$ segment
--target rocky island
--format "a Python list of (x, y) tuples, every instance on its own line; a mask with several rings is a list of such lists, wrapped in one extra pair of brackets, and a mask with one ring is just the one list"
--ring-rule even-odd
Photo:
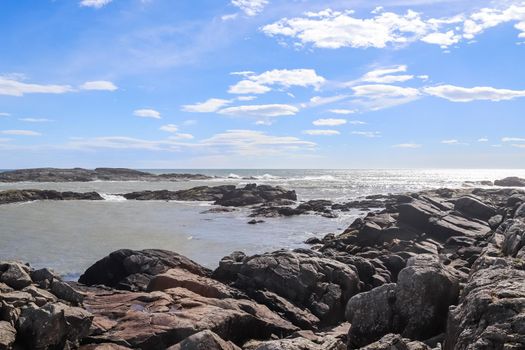
[(97, 168), (93, 170), (80, 168), (65, 169), (53, 168), (36, 168), (32, 169), (24, 169), (0, 172), (0, 182), (5, 182), (9, 183), (16, 182), (79, 182), (102, 181), (169, 181), (192, 180), (204, 180), (212, 178), (201, 174), (190, 174), (170, 173), (157, 175), (150, 173), (131, 169), (121, 168)]
[[(218, 268), (212, 271), (174, 252), (159, 250), (118, 250), (103, 258), (87, 269), (77, 282), (67, 282), (48, 269), (37, 270), (18, 262), (0, 262), (0, 349), (109, 349), (314, 350), (365, 349), (369, 350), (490, 349), (525, 349), (525, 191), (514, 188), (464, 189), (443, 189), (370, 198), (374, 205), (384, 206), (356, 220), (344, 232), (309, 241), (310, 249), (282, 250), (250, 256), (235, 251), (220, 261)], [(270, 205), (266, 192), (272, 192), (272, 201), (294, 201), (295, 192), (250, 186), (242, 189), (228, 188), (221, 198), (209, 197), (226, 205), (237, 205), (247, 198), (249, 204)], [(308, 203), (308, 209), (333, 210), (333, 202)], [(130, 197), (148, 199), (152, 195), (141, 193)]]

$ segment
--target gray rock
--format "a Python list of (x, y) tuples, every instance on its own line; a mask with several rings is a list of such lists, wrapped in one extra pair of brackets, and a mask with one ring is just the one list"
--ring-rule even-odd
[(488, 220), (496, 214), (496, 210), (491, 206), (484, 203), (479, 199), (472, 196), (465, 196), (456, 200), (454, 209), (468, 216), (483, 220)]
[(179, 343), (175, 345), (168, 348), (167, 350), (242, 350), (231, 342), (223, 340), (223, 339), (213, 332), (209, 330), (205, 330), (194, 334), (188, 337)]
[(378, 341), (361, 348), (361, 350), (430, 350), (430, 347), (429, 347), (423, 343), (416, 341), (412, 341), (408, 339), (403, 338), (397, 334), (387, 334)]
[(501, 180), (497, 180), (493, 183), (497, 186), (510, 187), (525, 187), (525, 179), (520, 178), (516, 177), (508, 177)]
[(53, 280), (51, 284), (51, 290), (54, 295), (63, 300), (76, 304), (81, 304), (84, 298), (84, 295), (76, 290), (70, 285), (66, 282), (61, 281), (57, 280)]
[(19, 290), (30, 285), (32, 282), (30, 275), (28, 273), (28, 267), (18, 263), (11, 262), (13, 263), (6, 263), (0, 264), (0, 271), (2, 271), (0, 277), (0, 281), (3, 282), (13, 288)]
[(0, 350), (11, 350), (14, 343), (16, 339), (16, 329), (8, 322), (4, 321), (0, 321)]

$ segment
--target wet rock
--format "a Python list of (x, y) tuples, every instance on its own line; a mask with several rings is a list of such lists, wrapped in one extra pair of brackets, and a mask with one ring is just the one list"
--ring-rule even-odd
[(231, 342), (222, 340), (218, 335), (213, 332), (208, 330), (205, 330), (194, 334), (184, 339), (184, 340), (177, 344), (168, 348), (167, 350), (242, 350)]
[[(221, 264), (213, 275), (220, 276), (231, 276), (236, 287), (250, 294), (251, 291), (265, 289), (277, 294), (300, 307), (306, 307), (323, 322), (335, 322), (343, 318), (344, 308), (348, 299), (359, 291), (359, 278), (356, 272), (344, 264), (334, 260), (324, 258), (318, 253), (309, 250), (281, 251), (246, 257), (237, 265), (233, 264)], [(234, 268), (236, 272), (231, 272), (230, 267)]]
[(497, 180), (493, 183), (497, 186), (510, 187), (525, 187), (525, 179), (524, 179), (517, 177), (508, 177), (501, 180)]
[(253, 219), (249, 221), (246, 223), (253, 225), (261, 223), (264, 223), (264, 220), (259, 220)]
[(297, 201), (297, 196), (295, 191), (289, 191), (282, 188), (265, 185), (248, 184), (243, 188), (235, 189), (225, 193), (221, 198), (216, 200), (214, 204), (225, 206), (231, 206), (235, 207), (251, 205), (282, 200), (288, 200)]
[(60, 192), (52, 190), (9, 190), (0, 192), (0, 204), (4, 204), (40, 200), (104, 200), (98, 193), (94, 192), (81, 193), (73, 192)]
[(173, 252), (162, 250), (145, 250), (137, 251), (125, 249), (113, 252), (93, 265), (79, 278), (79, 282), (86, 285), (105, 285), (109, 287), (126, 290), (145, 290), (153, 276), (163, 273), (172, 268), (181, 268), (199, 276), (208, 276), (212, 272), (185, 257)]

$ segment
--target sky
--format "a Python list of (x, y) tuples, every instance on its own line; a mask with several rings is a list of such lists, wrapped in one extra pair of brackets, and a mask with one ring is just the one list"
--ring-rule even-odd
[(252, 168), (525, 168), (525, 1), (401, 0), (78, 0), (0, 0), (0, 169), (39, 167), (126, 167), (147, 169)]

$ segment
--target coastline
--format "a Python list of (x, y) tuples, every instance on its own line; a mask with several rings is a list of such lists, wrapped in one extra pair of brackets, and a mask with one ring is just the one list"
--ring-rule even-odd
[[(470, 344), (485, 344), (518, 348), (525, 345), (525, 335), (519, 325), (525, 318), (525, 246), (525, 190), (512, 188), (464, 188), (435, 190), (384, 196), (385, 209), (372, 211), (352, 223), (344, 232), (310, 240), (310, 249), (283, 250), (248, 256), (237, 251), (221, 260), (218, 268), (212, 271), (176, 253), (157, 250), (134, 251), (120, 250), (97, 262), (83, 274), (78, 283), (64, 282), (56, 275), (15, 263), (1, 263), (2, 334), (12, 334), (10, 341), (29, 348), (64, 347), (87, 349), (180, 349), (205, 342), (215, 345), (209, 349), (364, 349), (387, 349), (391, 346), (413, 349), (434, 349), (441, 343), (444, 349), (465, 349)], [(40, 322), (51, 324), (55, 328), (39, 333)], [(478, 322), (472, 322), (473, 315), (482, 315)], [(498, 296), (487, 301), (486, 295)]]

